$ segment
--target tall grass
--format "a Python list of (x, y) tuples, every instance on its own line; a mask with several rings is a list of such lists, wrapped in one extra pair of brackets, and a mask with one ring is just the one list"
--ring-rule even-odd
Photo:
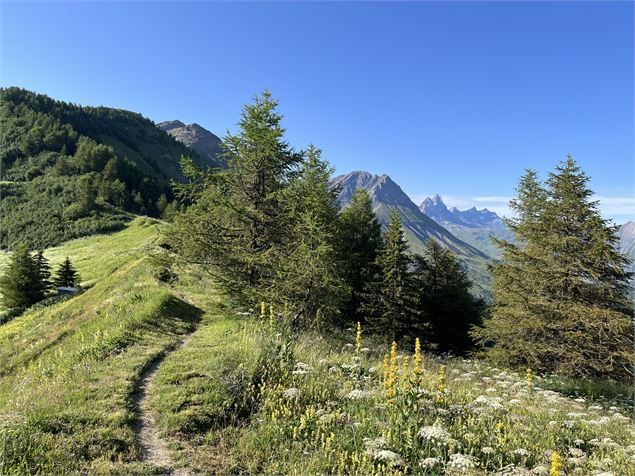
[[(541, 387), (555, 382), (490, 367), (482, 362), (424, 356), (421, 372), (415, 371), (413, 349), (401, 349), (384, 363), (383, 353), (390, 353), (389, 347), (362, 338), (360, 352), (356, 352), (356, 332), (352, 328), (347, 339), (304, 332), (294, 343), (294, 364), (275, 379), (264, 379), (255, 390), (255, 402), (248, 417), (221, 425), (217, 420), (205, 426), (188, 425), (188, 410), (197, 419), (200, 408), (195, 405), (207, 392), (168, 377), (178, 375), (176, 363), (187, 355), (188, 365), (205, 360), (206, 369), (196, 378), (214, 379), (217, 364), (227, 375), (242, 367), (256, 375), (253, 363), (255, 333), (262, 339), (282, 343), (285, 339), (283, 330), (272, 332), (254, 320), (233, 325), (222, 342), (213, 328), (219, 323), (207, 322), (196, 332), (197, 346), (172, 355), (173, 369), (164, 368), (163, 388), (177, 386), (172, 392), (183, 396), (173, 400), (174, 406), (158, 404), (156, 409), (162, 416), (164, 433), (170, 437), (181, 463), (205, 474), (472, 474), (591, 474), (635, 475), (635, 429), (620, 401), (596, 401), (582, 398), (574, 399)], [(226, 401), (232, 388), (216, 384), (216, 403)], [(235, 356), (233, 368), (220, 358), (229, 349)]]

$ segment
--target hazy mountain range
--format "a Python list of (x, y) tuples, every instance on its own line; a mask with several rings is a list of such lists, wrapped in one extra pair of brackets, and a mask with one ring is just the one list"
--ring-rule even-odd
[(480, 250), (489, 256), (495, 258), (500, 258), (500, 249), (492, 242), (491, 236), (509, 241), (513, 241), (513, 236), (501, 218), (497, 214), (486, 209), (479, 210), (474, 207), (460, 212), (455, 206), (449, 209), (438, 194), (433, 197), (426, 198), (419, 206), (421, 211), (460, 239)]

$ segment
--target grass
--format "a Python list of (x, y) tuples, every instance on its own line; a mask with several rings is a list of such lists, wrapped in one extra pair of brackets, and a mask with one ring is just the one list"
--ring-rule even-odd
[[(127, 224), (124, 230), (116, 233), (86, 237), (67, 242), (62, 245), (45, 250), (45, 257), (49, 260), (53, 273), (68, 255), (78, 271), (81, 279), (81, 286), (90, 287), (100, 280), (108, 276), (133, 257), (140, 256), (151, 253), (157, 249), (156, 243), (158, 239), (161, 222), (155, 219), (144, 217), (139, 217)], [(9, 259), (9, 253), (2, 251), (0, 255), (0, 273)]]
[[(256, 320), (242, 320), (204, 322), (194, 335), (193, 345), (169, 356), (162, 369), (154, 408), (181, 464), (203, 474), (500, 474), (609, 474), (624, 476), (635, 475), (635, 428), (622, 401), (575, 399), (542, 387), (556, 386), (555, 380), (524, 376), (488, 366), (484, 362), (424, 356), (422, 373), (415, 373), (413, 352), (399, 351), (385, 371), (382, 356), (389, 348), (377, 342), (362, 340), (368, 348), (356, 353), (354, 330), (346, 337), (308, 332), (297, 337), (292, 358), (275, 379), (266, 378), (242, 393), (250, 395), (249, 413), (241, 418), (221, 420), (214, 417), (222, 406), (228, 412), (236, 387), (218, 382), (219, 378), (243, 373), (242, 381), (255, 382), (260, 370), (254, 362), (264, 346), (284, 343), (284, 329), (271, 331)], [(562, 462), (562, 469), (557, 471), (553, 458)], [(391, 384), (394, 395), (386, 396)], [(572, 383), (562, 382), (568, 389)]]
[[(323, 333), (308, 330), (292, 338), (280, 315), (270, 323), (229, 308), (200, 269), (177, 269), (178, 282), (169, 287), (155, 279), (157, 245), (160, 223), (138, 218), (120, 233), (76, 240), (45, 252), (54, 264), (68, 255), (75, 261), (86, 284), (93, 284), (85, 293), (64, 302), (26, 312), (0, 328), (0, 474), (151, 474), (162, 470), (140, 462), (140, 447), (133, 429), (135, 418), (133, 399), (135, 384), (144, 368), (158, 356), (168, 352), (199, 322), (187, 345), (169, 353), (157, 371), (149, 403), (162, 436), (169, 442), (176, 464), (200, 474), (524, 474), (635, 475), (635, 428), (627, 416), (628, 388), (607, 382), (581, 382), (549, 377), (531, 379), (475, 361), (424, 355), (421, 372), (415, 371), (412, 349), (400, 349), (384, 368), (383, 358), (389, 346), (362, 334), (358, 352), (355, 331)], [(563, 469), (557, 471), (553, 458), (561, 460)]]
[(80, 271), (93, 286), (84, 293), (67, 301), (43, 308), (31, 310), (0, 327), (0, 474), (69, 474), (74, 472), (144, 474), (159, 470), (137, 463), (140, 450), (132, 426), (135, 416), (132, 400), (135, 382), (146, 365), (158, 356), (172, 348), (186, 332), (191, 331), (199, 314), (199, 310), (175, 296), (173, 290), (158, 283), (153, 277), (154, 263), (146, 255), (157, 236), (157, 222), (140, 219), (120, 233), (74, 241), (46, 252), (53, 262), (68, 255), (76, 260)]

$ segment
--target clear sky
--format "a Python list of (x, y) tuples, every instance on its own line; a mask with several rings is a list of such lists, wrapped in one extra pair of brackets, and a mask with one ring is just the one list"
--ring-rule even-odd
[(1, 84), (19, 86), (83, 105), (104, 105), (137, 111), (157, 122), (177, 118), (187, 123), (197, 122), (219, 135), (235, 127), (241, 105), (266, 87), (279, 99), (290, 142), (298, 149), (315, 142), (339, 173), (362, 169), (390, 175), (417, 203), (424, 195), (440, 193), (451, 206), (487, 206), (501, 212), (524, 168), (533, 167), (543, 176), (570, 152), (590, 175), (605, 214), (620, 222), (635, 218), (634, 179), (633, 2), (459, 2), (349, 3), (85, 2), (0, 2), (1, 28)]

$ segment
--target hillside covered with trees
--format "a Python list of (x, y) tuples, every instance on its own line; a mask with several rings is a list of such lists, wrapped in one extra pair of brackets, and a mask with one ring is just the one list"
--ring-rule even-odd
[(103, 107), (84, 107), (56, 100), (18, 88), (0, 89), (0, 176), (2, 191), (0, 232), (0, 248), (12, 248), (19, 241), (32, 248), (44, 248), (72, 238), (121, 228), (135, 214), (160, 215), (172, 200), (171, 180), (183, 180), (179, 163), (181, 156), (189, 156), (198, 166), (207, 167), (209, 163), (161, 130), (151, 121), (136, 113)]

